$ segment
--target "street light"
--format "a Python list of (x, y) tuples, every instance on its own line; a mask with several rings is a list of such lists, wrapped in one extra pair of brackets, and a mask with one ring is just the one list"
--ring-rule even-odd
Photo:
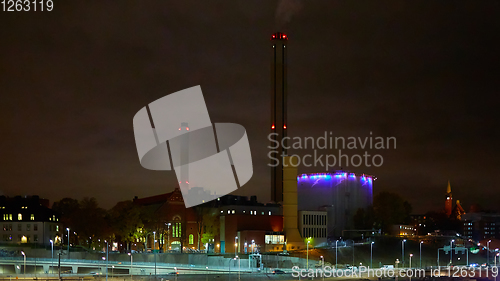
[(337, 256), (338, 258), (337, 254), (337, 250), (338, 240), (336, 240), (335, 243), (335, 257), (336, 255), (335, 264), (335, 269), (337, 269)]
[(252, 255), (254, 252), (254, 248), (255, 242), (256, 241), (252, 240)]
[(66, 228), (66, 229), (68, 233), (68, 242), (67, 240), (68, 246), (68, 260), (70, 257), (70, 231), (69, 233), (70, 229), (68, 228)]
[(131, 260), (131, 264), (130, 271), (131, 278), (132, 280), (132, 276), (133, 262), (133, 257), (131, 253), (128, 253), (129, 257), (130, 255)]
[(167, 245), (166, 249), (169, 250), (170, 248), (169, 237), (170, 239), (170, 227), (171, 223), (168, 223), (167, 226), (168, 226), (167, 239)]
[(489, 244), (491, 241), (490, 239), (487, 243), (487, 266), (489, 263), (489, 253), (490, 251)]
[(307, 255), (306, 253), (307, 259), (306, 263), (307, 267), (307, 271), (309, 269), (308, 262), (309, 262), (308, 258), (309, 254), (309, 249), (308, 251), (309, 247), (310, 241), (309, 239), (311, 238), (308, 238), (307, 245), (307, 251), (306, 249)]
[(156, 263), (156, 240), (155, 236), (156, 232), (154, 231), (153, 230), (154, 238), (153, 242), (154, 242), (153, 250), (155, 265), (155, 279), (157, 274)]
[(238, 246), (237, 242), (238, 238), (236, 235), (235, 240), (235, 257), (237, 257), (237, 244)]
[(405, 261), (405, 257), (404, 252), (405, 248), (404, 250), (405, 247), (404, 247), (406, 240), (405, 238), (403, 241), (402, 239), (402, 267), (404, 267)]
[(24, 257), (24, 275), (26, 275), (26, 255), (24, 251), (21, 251), (21, 252)]
[(53, 272), (53, 267), (54, 251), (54, 243), (52, 239), (50, 240), (51, 246), (52, 258), (51, 262), (52, 274)]
[[(410, 254), (409, 257), (410, 257), (409, 262), (409, 267), (411, 271), (411, 262), (413, 254)], [(412, 273), (409, 277), (409, 280), (411, 281), (411, 278), (413, 274)]]
[(420, 244), (420, 251), (419, 255), (420, 261), (420, 268), (422, 268), (422, 247), (423, 241), (421, 241)]
[(109, 248), (108, 242), (109, 241), (105, 240), (106, 246), (106, 281), (108, 281), (108, 267), (109, 261), (109, 257), (108, 253), (109, 251), (108, 247)]
[(452, 264), (452, 245), (454, 241), (455, 240), (451, 240), (450, 245), (450, 267)]
[(371, 251), (370, 262), (370, 267), (373, 268), (373, 246), (374, 242), (372, 240), (370, 247)]

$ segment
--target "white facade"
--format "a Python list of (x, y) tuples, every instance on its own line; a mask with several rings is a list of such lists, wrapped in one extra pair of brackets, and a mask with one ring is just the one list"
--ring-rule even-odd
[(308, 239), (310, 242), (310, 246), (317, 247), (317, 246), (326, 245), (327, 239), (328, 218), (326, 211), (299, 211), (299, 230), (303, 239)]

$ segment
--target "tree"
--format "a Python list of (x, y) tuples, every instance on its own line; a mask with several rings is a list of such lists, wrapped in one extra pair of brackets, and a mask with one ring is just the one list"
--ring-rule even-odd
[(141, 235), (140, 231), (144, 226), (143, 222), (141, 218), (141, 211), (140, 207), (135, 204), (131, 201), (123, 201), (117, 203), (109, 212), (109, 218), (113, 233), (123, 242), (127, 244), (127, 250), (130, 250), (130, 244), (140, 237)]
[(382, 229), (382, 231), (387, 232), (389, 231), (391, 226), (395, 224), (408, 224), (410, 220), (411, 207), (410, 203), (406, 201), (399, 195), (395, 193), (387, 192), (381, 192), (374, 197), (374, 203), (373, 207), (375, 218), (376, 223), (378, 227)]

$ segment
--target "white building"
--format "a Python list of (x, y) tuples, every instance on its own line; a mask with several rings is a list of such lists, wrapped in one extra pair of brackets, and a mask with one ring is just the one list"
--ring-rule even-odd
[(319, 246), (326, 245), (327, 241), (327, 224), (328, 220), (326, 211), (299, 211), (299, 230), (301, 234), (303, 239), (307, 239), (305, 243), (310, 240), (310, 246), (315, 247)]
[(60, 242), (60, 237), (63, 232), (62, 225), (59, 221), (58, 215), (48, 207), (48, 200), (41, 199), (37, 196), (21, 197), (19, 196), (11, 198), (0, 195), (0, 216), (2, 220), (2, 228), (1, 244), (22, 244), (27, 243), (44, 245), (49, 246), (52, 239), (56, 244)]

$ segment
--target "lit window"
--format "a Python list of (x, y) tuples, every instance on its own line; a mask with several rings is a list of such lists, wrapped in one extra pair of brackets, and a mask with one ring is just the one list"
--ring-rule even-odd
[(18, 213), (18, 220), (22, 220), (22, 214), (20, 213)]
[(269, 215), (271, 215), (271, 211), (269, 211)]
[(227, 213), (230, 214), (230, 210), (228, 210)]
[(34, 214), (31, 214), (30, 219), (31, 220), (33, 221), (34, 219), (35, 221)]
[(56, 225), (56, 232), (60, 231), (59, 230), (59, 225)]
[(235, 210), (232, 210), (232, 214), (235, 214)]
[(12, 214), (9, 214), (9, 220), (12, 220), (13, 218)]
[(193, 234), (190, 234), (189, 237), (189, 243), (190, 245), (194, 244), (194, 238)]

